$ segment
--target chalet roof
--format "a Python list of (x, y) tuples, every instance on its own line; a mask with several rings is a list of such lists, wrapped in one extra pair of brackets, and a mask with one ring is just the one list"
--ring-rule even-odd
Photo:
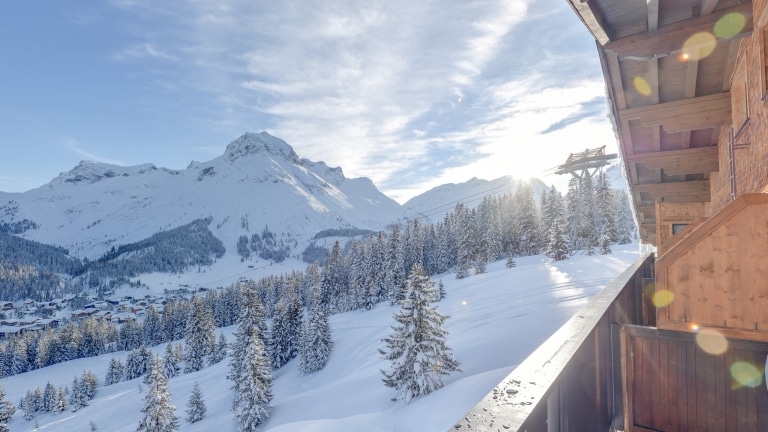
[[(752, 5), (751, 1), (723, 0), (567, 0), (596, 40), (612, 113), (643, 241), (656, 244), (656, 202), (707, 202), (711, 200), (709, 174), (719, 169), (717, 143), (721, 128), (731, 124), (730, 78), (736, 61), (740, 39), (752, 33)], [(726, 32), (715, 31), (715, 26), (725, 23), (731, 25)]]

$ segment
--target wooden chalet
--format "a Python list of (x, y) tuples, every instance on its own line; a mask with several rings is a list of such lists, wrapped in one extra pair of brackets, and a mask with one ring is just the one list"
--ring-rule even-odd
[(451, 430), (496, 431), (753, 432), (768, 431), (768, 388), (764, 377), (768, 352), (768, 92), (768, 0), (566, 0), (594, 38), (603, 69), (607, 95), (643, 243), (655, 246), (657, 253), (645, 256), (612, 282), (459, 421)]

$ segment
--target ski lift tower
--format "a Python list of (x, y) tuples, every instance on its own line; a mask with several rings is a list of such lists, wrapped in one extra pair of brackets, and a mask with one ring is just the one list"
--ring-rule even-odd
[(575, 153), (571, 153), (565, 163), (557, 167), (555, 173), (559, 175), (566, 174), (570, 174), (578, 180), (578, 199), (569, 233), (569, 237), (572, 243), (575, 241), (578, 222), (582, 218), (582, 214), (585, 210), (584, 196), (587, 196), (592, 210), (593, 222), (598, 233), (602, 233), (602, 221), (599, 214), (595, 200), (592, 179), (595, 174), (602, 170), (603, 167), (609, 164), (611, 160), (616, 158), (617, 154), (605, 154), (605, 146), (594, 149), (587, 149), (582, 152)]

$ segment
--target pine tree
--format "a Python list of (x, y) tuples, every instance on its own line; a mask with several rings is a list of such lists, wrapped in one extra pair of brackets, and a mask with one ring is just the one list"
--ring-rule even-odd
[(175, 413), (175, 408), (170, 402), (170, 394), (167, 388), (167, 380), (164, 375), (162, 361), (161, 357), (157, 356), (152, 363), (149, 374), (150, 380), (144, 400), (144, 407), (140, 410), (144, 415), (139, 424), (136, 432), (170, 432), (179, 430), (179, 423), (178, 418)]
[(190, 423), (194, 423), (204, 419), (207, 410), (199, 384), (196, 381), (193, 386), (192, 391), (188, 400), (186, 413), (187, 415), (186, 420)]
[(236, 380), (240, 383), (239, 388), (234, 397), (233, 409), (241, 431), (249, 432), (254, 430), (268, 417), (270, 408), (269, 403), (272, 398), (272, 376), (270, 372), (269, 360), (266, 354), (264, 344), (256, 331), (251, 336), (245, 350), (242, 367), (237, 373)]
[(185, 354), (185, 365), (184, 372), (189, 373), (201, 370), (205, 364), (205, 357), (213, 352), (216, 343), (215, 326), (211, 313), (205, 306), (201, 298), (195, 296), (193, 298), (185, 332), (185, 341), (186, 345)]
[(68, 408), (67, 398), (67, 394), (65, 388), (58, 388), (58, 394), (57, 403), (51, 413), (58, 414), (64, 411)]
[(512, 268), (516, 266), (516, 263), (514, 259), (514, 255), (512, 253), (508, 253), (506, 262), (505, 264), (507, 268)]
[(429, 307), (429, 303), (435, 298), (434, 283), (429, 280), (421, 267), (417, 265), (412, 270), (407, 280), (406, 297), (401, 303), (401, 309), (394, 317), (398, 324), (393, 326), (394, 334), (383, 340), (386, 344), (386, 350), (378, 350), (385, 358), (393, 363), (391, 372), (382, 371), (384, 384), (399, 391), (397, 399), (409, 402), (414, 398), (428, 394), (442, 387), (442, 376), (454, 371), (460, 371), (458, 361), (452, 358), (450, 349), (445, 342), (447, 332), (442, 326), (446, 318), (434, 308)]
[(88, 406), (88, 401), (92, 400), (95, 396), (98, 384), (98, 380), (97, 376), (93, 373), (89, 371), (84, 371), (81, 378), (81, 388), (83, 404)]
[(612, 253), (610, 246), (611, 241), (610, 236), (606, 233), (605, 232), (601, 235), (600, 246), (601, 244), (600, 250), (600, 254), (604, 255)]
[(82, 386), (81, 382), (76, 375), (73, 380), (72, 387), (69, 396), (69, 405), (74, 413), (81, 408), (86, 405), (82, 399), (83, 393), (81, 388)]
[(20, 408), (23, 412), (23, 418), (28, 421), (32, 420), (34, 417), (36, 412), (34, 398), (33, 394), (28, 390), (26, 394), (21, 401)]
[(172, 344), (169, 341), (166, 346), (165, 354), (163, 358), (164, 371), (164, 376), (169, 379), (177, 375), (178, 371), (178, 367), (176, 357), (176, 355), (173, 350)]
[[(265, 312), (263, 304), (256, 294), (255, 290), (244, 287), (240, 294), (241, 302), (240, 315), (237, 322), (237, 330), (234, 335), (235, 337), (230, 358), (228, 378), (233, 382), (232, 388), (235, 394), (241, 393), (241, 383), (239, 379), (239, 374), (246, 359), (246, 350), (254, 334), (261, 339), (266, 331)], [(318, 303), (319, 307), (323, 306)]]
[(125, 366), (120, 359), (112, 358), (110, 362), (106, 376), (104, 382), (104, 386), (112, 385), (122, 381), (125, 375)]
[(227, 353), (227, 341), (223, 333), (224, 332), (220, 332), (218, 342), (213, 352), (209, 358), (209, 364), (212, 365), (220, 362), (226, 357)]
[(55, 387), (49, 382), (45, 386), (43, 397), (42, 411), (48, 412), (52, 412), (56, 405), (58, 398), (58, 393)]
[(443, 300), (446, 296), (446, 292), (444, 284), (441, 279), (438, 282), (438, 300)]
[(559, 222), (556, 222), (551, 233), (546, 255), (557, 261), (568, 259), (568, 238), (564, 232), (562, 226)]
[(12, 418), (16, 410), (14, 404), (7, 399), (6, 398), (5, 390), (0, 385), (0, 432), (9, 432), (8, 423)]
[(332, 334), (327, 314), (322, 308), (310, 311), (310, 316), (304, 328), (301, 340), (302, 340), (300, 355), (299, 371), (305, 375), (321, 370), (326, 364), (332, 350), (333, 346)]
[(268, 339), (269, 347), (268, 351), (272, 362), (272, 365), (276, 370), (284, 365), (298, 354), (301, 329), (301, 305), (298, 300), (291, 295), (287, 295), (282, 297), (277, 303), (274, 314), (270, 334)]

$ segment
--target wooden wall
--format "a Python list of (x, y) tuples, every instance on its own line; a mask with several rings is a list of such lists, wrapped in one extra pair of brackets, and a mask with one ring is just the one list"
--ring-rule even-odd
[(705, 208), (704, 203), (664, 203), (656, 202), (656, 221), (657, 225), (656, 234), (658, 253), (660, 257), (670, 248), (668, 243), (672, 237), (672, 224), (690, 224), (695, 220), (705, 216)]
[(622, 343), (623, 375), (625, 380), (624, 403), (627, 408), (625, 432), (732, 432), (768, 430), (768, 390), (765, 385), (763, 369), (768, 349), (768, 344), (738, 340), (728, 340), (728, 349), (721, 354), (709, 354), (696, 343), (696, 335), (636, 326), (622, 326)]
[(708, 219), (657, 261), (656, 295), (671, 297), (671, 303), (657, 309), (657, 324), (659, 328), (692, 332), (695, 326), (717, 328), (727, 335), (735, 337), (768, 342), (768, 250), (768, 194), (749, 194), (741, 196), (712, 218)]
[[(736, 188), (736, 195), (747, 193), (768, 192), (768, 100), (766, 96), (768, 76), (766, 70), (768, 63), (768, 0), (753, 0), (754, 28), (752, 35), (741, 40), (737, 59), (737, 65), (744, 61), (747, 75), (747, 100), (749, 122), (735, 137), (733, 153), (734, 157)], [(712, 173), (710, 178), (711, 202), (706, 204), (706, 214), (711, 216), (726, 206), (731, 200), (731, 192), (729, 152), (729, 136), (732, 128), (722, 127), (718, 138), (719, 162), (719, 171)]]

